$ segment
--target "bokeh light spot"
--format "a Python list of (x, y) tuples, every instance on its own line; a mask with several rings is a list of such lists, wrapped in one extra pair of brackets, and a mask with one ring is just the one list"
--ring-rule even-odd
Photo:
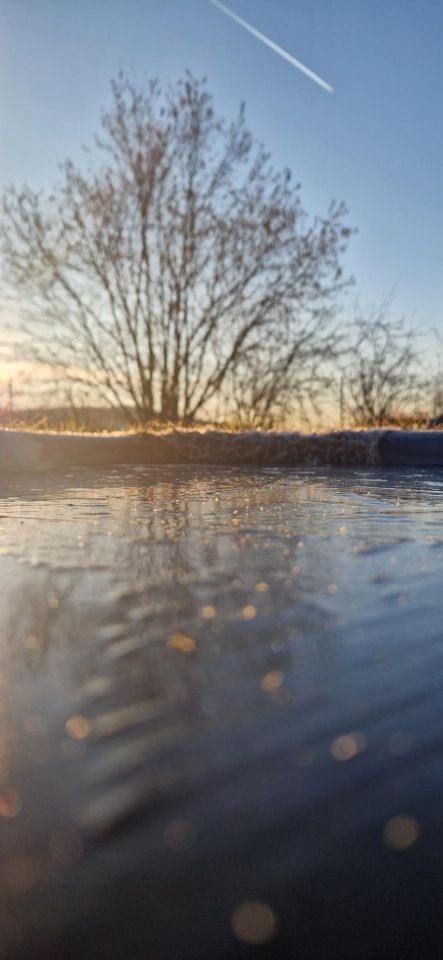
[(273, 692), (277, 690), (282, 684), (284, 677), (283, 672), (278, 670), (272, 670), (263, 675), (260, 682), (262, 689), (268, 692)]
[(237, 938), (244, 943), (252, 945), (259, 945), (268, 943), (276, 935), (278, 924), (277, 917), (272, 909), (268, 904), (258, 901), (246, 901), (238, 906), (232, 913), (232, 928)]
[(191, 848), (195, 840), (196, 834), (196, 830), (194, 825), (189, 819), (183, 818), (179, 818), (171, 821), (166, 827), (164, 833), (165, 843), (169, 848), (178, 852), (182, 852)]
[(201, 616), (205, 619), (212, 619), (215, 617), (216, 613), (214, 606), (210, 605), (206, 605), (201, 608)]
[(352, 732), (338, 737), (333, 740), (330, 748), (333, 758), (340, 762), (344, 762), (354, 758), (366, 748), (367, 742), (365, 735), (360, 732)]
[(418, 839), (421, 831), (420, 826), (416, 819), (408, 815), (397, 815), (392, 818), (386, 823), (383, 833), (385, 844), (390, 848), (396, 851), (403, 851), (413, 846)]
[(183, 633), (178, 632), (170, 635), (168, 639), (168, 646), (185, 654), (192, 652), (196, 649), (196, 641), (191, 637)]
[(40, 638), (35, 635), (31, 633), (28, 633), (23, 636), (22, 643), (25, 648), (34, 652), (39, 652), (42, 648), (42, 643)]
[(87, 738), (91, 730), (91, 725), (89, 720), (85, 716), (79, 715), (75, 715), (68, 719), (65, 725), (66, 731), (71, 738), (75, 740), (81, 740)]

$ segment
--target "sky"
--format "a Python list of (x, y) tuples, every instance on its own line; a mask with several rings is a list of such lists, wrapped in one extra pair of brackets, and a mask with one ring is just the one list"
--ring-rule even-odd
[(139, 83), (155, 75), (165, 82), (176, 80), (188, 67), (197, 77), (206, 76), (219, 112), (230, 118), (244, 99), (248, 121), (254, 135), (270, 149), (276, 167), (290, 166), (301, 185), (304, 206), (310, 214), (325, 214), (331, 198), (347, 201), (350, 225), (358, 228), (344, 263), (357, 280), (351, 299), (358, 298), (362, 304), (377, 304), (393, 291), (395, 311), (419, 329), (442, 328), (443, 123), (441, 119), (443, 6), (439, 0), (230, 0), (229, 7), (335, 87), (333, 94), (327, 92), (240, 27), (207, 0), (0, 0), (0, 189), (10, 182), (48, 189), (57, 178), (57, 165), (66, 158), (81, 159), (81, 144), (89, 142), (97, 129), (101, 107), (110, 102), (110, 80), (121, 68)]

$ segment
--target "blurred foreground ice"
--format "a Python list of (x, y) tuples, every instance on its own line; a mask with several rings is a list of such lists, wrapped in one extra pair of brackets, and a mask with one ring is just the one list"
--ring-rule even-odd
[(3, 481), (0, 490), (0, 568), (2, 588), (0, 651), (0, 772), (2, 939), (8, 957), (148, 958), (204, 960), (258, 951), (260, 956), (309, 958), (412, 957), (426, 925), (428, 957), (441, 936), (442, 820), (437, 798), (443, 786), (441, 593), (443, 550), (443, 476), (436, 472), (135, 467), (117, 470), (84, 470)]

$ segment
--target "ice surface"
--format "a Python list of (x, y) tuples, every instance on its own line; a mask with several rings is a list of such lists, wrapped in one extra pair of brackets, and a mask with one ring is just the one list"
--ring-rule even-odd
[[(244, 955), (231, 917), (242, 902), (257, 901), (270, 905), (279, 924), (261, 956), (335, 958), (409, 956), (426, 915), (430, 954), (441, 932), (435, 888), (441, 881), (442, 826), (437, 798), (443, 785), (441, 592), (443, 551), (443, 473), (413, 470), (253, 469), (137, 466), (119, 469), (82, 469), (3, 480), (0, 489), (0, 569), (2, 589), (0, 649), (0, 804), (2, 839), (3, 940), (12, 956), (53, 957), (208, 958)], [(413, 840), (407, 849), (395, 849), (396, 816)]]

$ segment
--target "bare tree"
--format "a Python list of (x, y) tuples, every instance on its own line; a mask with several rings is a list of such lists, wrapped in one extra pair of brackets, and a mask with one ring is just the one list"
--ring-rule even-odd
[(333, 203), (325, 217), (308, 220), (289, 171), (275, 172), (264, 149), (255, 143), (246, 125), (243, 106), (235, 122), (227, 123), (216, 115), (205, 83), (188, 76), (163, 94), (157, 82), (140, 91), (122, 76), (112, 83), (113, 105), (102, 115), (101, 128), (84, 171), (69, 161), (61, 167), (61, 177), (50, 196), (10, 186), (3, 196), (0, 238), (4, 269), (27, 340), (28, 355), (51, 368), (65, 389), (89, 391), (90, 396), (123, 411), (129, 420), (187, 422), (212, 414), (222, 395), (234, 407), (234, 384), (243, 383), (246, 400), (265, 421), (271, 412), (309, 395), (318, 383), (319, 363), (332, 355), (335, 341), (334, 316), (336, 300), (346, 284), (340, 263), (351, 231), (344, 224), (345, 206)]
[(330, 363), (342, 355), (346, 340), (344, 331), (339, 323), (333, 324), (330, 317), (319, 320), (318, 316), (310, 317), (305, 315), (297, 329), (294, 324), (270, 326), (265, 340), (257, 339), (251, 349), (238, 357), (227, 379), (222, 398), (222, 408), (235, 423), (242, 426), (271, 428), (282, 424), (296, 413), (298, 420), (311, 426), (313, 416), (318, 419), (321, 415), (325, 397), (331, 382)]
[(420, 356), (417, 346), (417, 333), (405, 325), (404, 320), (390, 317), (387, 303), (366, 315), (358, 313), (352, 326), (349, 347), (336, 372), (335, 391), (340, 407), (340, 420), (356, 426), (379, 426), (416, 413), (422, 400), (425, 383), (420, 364)]

